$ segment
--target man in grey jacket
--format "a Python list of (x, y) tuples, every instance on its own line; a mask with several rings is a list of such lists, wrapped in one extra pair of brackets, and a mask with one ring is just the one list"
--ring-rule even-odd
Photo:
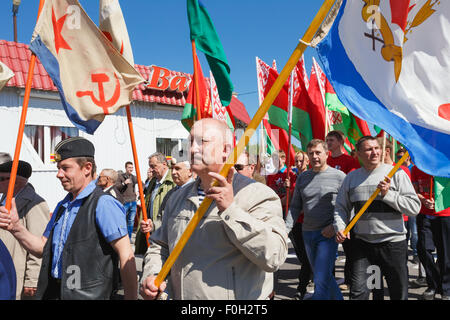
[[(146, 253), (140, 293), (144, 299), (154, 299), (158, 293), (166, 288), (164, 283), (157, 289), (154, 283), (156, 275), (183, 233), (190, 220), (205, 197), (211, 198), (213, 202), (207, 211), (171, 269), (168, 285), (169, 297), (173, 299), (225, 300), (230, 299), (267, 299), (273, 290), (273, 274), (285, 261), (287, 254), (287, 236), (282, 215), (280, 199), (270, 188), (244, 176), (235, 174), (232, 167), (226, 179), (218, 174), (232, 150), (232, 135), (225, 122), (214, 119), (202, 119), (194, 124), (191, 130), (191, 158), (192, 168), (199, 178), (188, 186), (175, 191), (166, 205), (162, 225), (151, 237), (151, 244)], [(213, 180), (218, 180), (218, 186), (211, 187)]]
[[(387, 176), (393, 166), (381, 163), (381, 148), (375, 137), (365, 136), (358, 141), (356, 145), (357, 154), (362, 163), (362, 167), (349, 173), (344, 180), (336, 200), (334, 223), (334, 227), (337, 233), (335, 238), (340, 244), (351, 235), (354, 240), (354, 248), (352, 254), (354, 260), (352, 270), (350, 299), (368, 300), (371, 289), (382, 289), (381, 273), (385, 276), (391, 300), (408, 300), (408, 277), (406, 231), (403, 220), (402, 213), (411, 216), (418, 215), (420, 208), (420, 202), (408, 177), (403, 170), (398, 170), (390, 180)], [(357, 213), (377, 188), (381, 189), (379, 194), (354, 226), (353, 231), (345, 236), (343, 232), (353, 215)]]

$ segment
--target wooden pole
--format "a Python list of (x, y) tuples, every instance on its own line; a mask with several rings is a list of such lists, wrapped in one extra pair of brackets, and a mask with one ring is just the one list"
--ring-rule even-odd
[[(133, 155), (135, 166), (136, 174), (138, 182), (138, 187), (140, 199), (142, 215), (144, 221), (148, 220), (147, 213), (147, 209), (145, 203), (145, 198), (143, 189), (141, 176), (139, 163), (137, 153), (137, 151), (133, 127), (131, 113), (129, 104), (126, 107), (127, 118), (130, 137)], [(147, 243), (147, 247), (149, 244), (149, 235), (148, 231), (145, 235)]]
[[(344, 235), (347, 235), (354, 225), (359, 219), (361, 216), (367, 209), (374, 200), (380, 191), (380, 190), (381, 189), (377, 188), (368, 200), (355, 216), (353, 218), (347, 226), (344, 231)], [(388, 177), (391, 178), (400, 167), (409, 155), (409, 154), (407, 151), (388, 174)]]
[[(306, 31), (302, 39), (297, 46), (273, 85), (242, 136), (238, 143), (222, 168), (220, 174), (224, 177), (226, 177), (230, 169), (234, 164), (233, 160), (238, 158), (238, 157), (246, 147), (246, 143), (253, 134), (265, 115), (285, 83), (290, 73), (293, 69), (305, 50), (308, 44), (312, 39), (333, 5), (335, 0), (325, 0), (312, 22)], [(211, 198), (205, 198), (189, 223), (161, 269), (155, 280), (155, 284), (158, 288), (168, 274), (171, 268), (176, 260), (198, 224), (212, 202)]]
[[(26, 84), (22, 109), (15, 149), (8, 187), (5, 204), (5, 208), (10, 212), (15, 182), (16, 180), (21, 147), (23, 139), (28, 106), (32, 86), (33, 76), (36, 60), (36, 55), (32, 53), (30, 61)], [(42, 10), (45, 0), (40, 0), (37, 19), (38, 20)]]
[(386, 131), (383, 130), (383, 137), (382, 150), (382, 154), (381, 163), (384, 163), (385, 158), (386, 142)]
[(289, 127), (288, 138), (288, 144), (287, 165), (287, 179), (289, 180), (289, 184), (286, 191), (285, 217), (287, 215), (289, 207), (290, 189), (291, 191), (290, 180), (291, 165), (290, 152), (291, 147), (292, 139), (291, 141), (292, 129), (292, 118), (293, 96), (293, 85), (294, 71), (291, 72), (290, 81), (289, 101), (288, 120)]

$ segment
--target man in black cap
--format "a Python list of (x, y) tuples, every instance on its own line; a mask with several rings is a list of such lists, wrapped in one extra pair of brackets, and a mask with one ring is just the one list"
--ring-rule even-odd
[[(50, 219), (50, 214), (48, 206), (44, 199), (38, 195), (33, 187), (28, 181), (32, 173), (32, 166), (27, 162), (19, 160), (16, 180), (13, 193), (20, 222), (28, 231), (36, 236), (42, 235)], [(0, 237), (10, 253), (15, 266), (17, 283), (16, 288), (16, 299), (28, 299), (36, 293), (38, 278), (41, 266), (41, 259), (38, 258), (27, 252), (10, 232), (0, 229)], [(4, 193), (0, 199), (0, 204), (4, 206), (8, 189), (11, 169), (14, 161), (6, 161), (0, 165), (0, 193)]]
[(79, 137), (62, 140), (55, 148), (55, 158), (58, 170), (57, 177), (68, 194), (56, 207), (44, 233), (40, 238), (29, 233), (18, 220), (14, 202), (9, 216), (4, 208), (0, 208), (0, 227), (5, 228), (11, 232), (29, 252), (43, 258), (36, 296), (39, 299), (109, 299), (116, 288), (118, 277), (118, 260), (120, 264), (120, 274), (126, 299), (137, 299), (137, 279), (135, 259), (128, 237), (124, 210), (120, 202), (96, 187), (94, 178), (96, 167), (94, 156), (95, 150), (93, 145), (89, 140)]

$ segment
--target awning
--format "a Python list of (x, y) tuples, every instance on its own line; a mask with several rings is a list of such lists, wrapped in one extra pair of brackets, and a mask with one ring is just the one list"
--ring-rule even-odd
[(240, 101), (234, 96), (233, 95), (229, 106), (234, 117), (248, 125), (249, 124), (251, 120), (243, 103)]

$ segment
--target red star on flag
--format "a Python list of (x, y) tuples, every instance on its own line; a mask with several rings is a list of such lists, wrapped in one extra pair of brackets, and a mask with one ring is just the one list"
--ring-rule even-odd
[(59, 49), (61, 48), (65, 49), (72, 50), (72, 49), (63, 37), (61, 33), (64, 24), (67, 16), (67, 14), (66, 14), (57, 20), (56, 17), (53, 7), (52, 9), (52, 21), (54, 33), (55, 43), (55, 47), (57, 54), (59, 53)]

